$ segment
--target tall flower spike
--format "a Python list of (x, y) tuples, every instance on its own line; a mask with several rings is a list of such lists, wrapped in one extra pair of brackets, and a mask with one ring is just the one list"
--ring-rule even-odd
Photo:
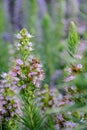
[[(24, 93), (23, 94), (27, 99), (28, 100), (32, 99), (34, 97), (34, 93), (37, 88), (38, 87), (40, 86), (40, 82), (44, 79), (44, 73), (41, 65), (38, 59), (31, 55), (32, 47), (32, 43), (30, 41), (31, 36), (26, 29), (22, 29), (16, 36), (18, 40), (18, 48), (19, 54), (15, 60), (14, 58), (14, 61), (10, 70), (8, 73), (4, 73), (0, 76), (2, 76), (2, 80), (0, 80), (0, 122), (4, 121), (8, 121), (9, 120), (17, 114), (22, 114), (20, 108), (20, 101), (18, 99), (17, 94), (22, 94), (22, 92)], [(24, 90), (22, 91), (20, 90)]]
[(79, 40), (78, 34), (76, 28), (75, 24), (73, 23), (75, 22), (71, 22), (70, 24), (68, 38), (68, 51), (71, 56), (73, 56), (75, 54), (76, 50)]

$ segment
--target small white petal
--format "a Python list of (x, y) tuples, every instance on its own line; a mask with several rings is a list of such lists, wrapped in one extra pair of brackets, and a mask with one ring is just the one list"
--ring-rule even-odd
[(22, 38), (21, 34), (18, 33), (16, 36), (16, 38), (21, 39)]

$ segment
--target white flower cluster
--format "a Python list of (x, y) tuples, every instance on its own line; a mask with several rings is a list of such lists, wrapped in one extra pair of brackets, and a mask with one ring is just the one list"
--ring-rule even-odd
[(69, 82), (75, 79), (76, 78), (76, 74), (82, 71), (83, 66), (81, 65), (83, 64), (75, 64), (77, 65), (72, 65), (72, 66), (66, 69), (66, 70), (68, 74), (68, 78), (67, 76), (64, 80), (65, 82)]
[(39, 87), (40, 85), (40, 81), (44, 79), (44, 73), (42, 67), (42, 66), (38, 60), (32, 56), (30, 56), (25, 60), (27, 61), (22, 61), (21, 59), (17, 59), (15, 60), (15, 64), (12, 68), (12, 70), (10, 70), (8, 74), (10, 75), (13, 83), (15, 87), (16, 88), (21, 89), (26, 87), (26, 83), (29, 83), (27, 84), (32, 83), (35, 87)]
[[(72, 95), (66, 92), (68, 91), (67, 88), (65, 89), (66, 95), (62, 96), (64, 95), (60, 94), (56, 88), (52, 88), (48, 89), (50, 88), (46, 88), (40, 91), (36, 91), (38, 92), (36, 94), (38, 98), (37, 99), (38, 104), (41, 108), (41, 114), (43, 115), (46, 110), (53, 109), (51, 110), (55, 109), (59, 109), (59, 111), (61, 107), (62, 108), (66, 105), (70, 105), (70, 106), (74, 104), (76, 102), (72, 99)], [(62, 127), (67, 128), (75, 127), (76, 123), (72, 122), (69, 122), (68, 119), (65, 118), (66, 116), (70, 117), (70, 120), (72, 116), (72, 112), (70, 116), (69, 115), (69, 113), (65, 112), (67, 113), (63, 113), (59, 112), (61, 113), (55, 113), (53, 116), (54, 120), (56, 125), (55, 124), (55, 129), (57, 129), (57, 127), (60, 128)], [(72, 86), (71, 90), (76, 91), (76, 89)]]
[(16, 38), (20, 41), (14, 45), (17, 47), (17, 50), (21, 50), (23, 47), (23, 51), (24, 50), (27, 51), (25, 50), (32, 51), (33, 51), (32, 44), (32, 42), (28, 42), (30, 41), (28, 40), (34, 36), (30, 35), (26, 29), (23, 29), (21, 32), (16, 35)]
[[(23, 30), (27, 32), (24, 32), (24, 34), (28, 39), (29, 37), (29, 39), (33, 37), (30, 33), (27, 33), (29, 32), (25, 29)], [(22, 35), (19, 33), (15, 35), (17, 39), (20, 39), (18, 40), (22, 39), (22, 36), (24, 35)]]
[(0, 122), (3, 121), (9, 121), (13, 116), (14, 118), (15, 114), (21, 114), (20, 105), (20, 103), (18, 99), (15, 95), (16, 90), (16, 86), (10, 83), (12, 82), (8, 79), (10, 78), (8, 74), (4, 73), (3, 74), (2, 76), (5, 78), (8, 78), (6, 79), (1, 80), (0, 87)]
[(64, 95), (60, 94), (56, 88), (53, 88), (49, 89), (45, 89), (40, 91), (40, 89), (37, 93), (38, 99), (37, 97), (38, 104), (42, 109), (42, 113), (45, 113), (43, 112), (49, 108), (51, 108), (52, 109), (61, 107), (67, 104), (73, 105), (74, 103), (73, 99), (70, 97), (72, 97), (71, 94), (67, 94), (63, 96)]

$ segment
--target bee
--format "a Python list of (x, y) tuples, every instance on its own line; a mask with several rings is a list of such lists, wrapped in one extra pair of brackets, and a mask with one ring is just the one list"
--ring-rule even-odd
[(82, 64), (78, 64), (76, 65), (72, 65), (71, 68), (71, 72), (73, 73), (77, 73), (81, 72), (82, 68)]
[(32, 59), (33, 64), (39, 63), (39, 60), (37, 59)]

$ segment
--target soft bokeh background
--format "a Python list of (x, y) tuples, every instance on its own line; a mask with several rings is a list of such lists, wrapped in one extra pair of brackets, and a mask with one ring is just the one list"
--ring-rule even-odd
[[(34, 54), (38, 56), (38, 57), (41, 61), (44, 67), (45, 74), (45, 78), (44, 82), (50, 84), (50, 88), (56, 84), (61, 84), (63, 77), (63, 72), (62, 72), (67, 63), (68, 58), (65, 54), (66, 43), (68, 28), (70, 21), (74, 21), (77, 27), (77, 29), (81, 39), (83, 40), (82, 42), (86, 45), (86, 41), (85, 42), (83, 41), (87, 39), (87, 17), (86, 19), (87, 13), (87, 1), (85, 0), (0, 0), (0, 74), (4, 71), (8, 71), (9, 65), (9, 60), (11, 56), (12, 56), (14, 52), (14, 48), (12, 47), (14, 43), (14, 34), (24, 27), (28, 29), (28, 30), (34, 37), (32, 41), (33, 41), (35, 48)], [(83, 61), (86, 62), (86, 61), (87, 60)]]

